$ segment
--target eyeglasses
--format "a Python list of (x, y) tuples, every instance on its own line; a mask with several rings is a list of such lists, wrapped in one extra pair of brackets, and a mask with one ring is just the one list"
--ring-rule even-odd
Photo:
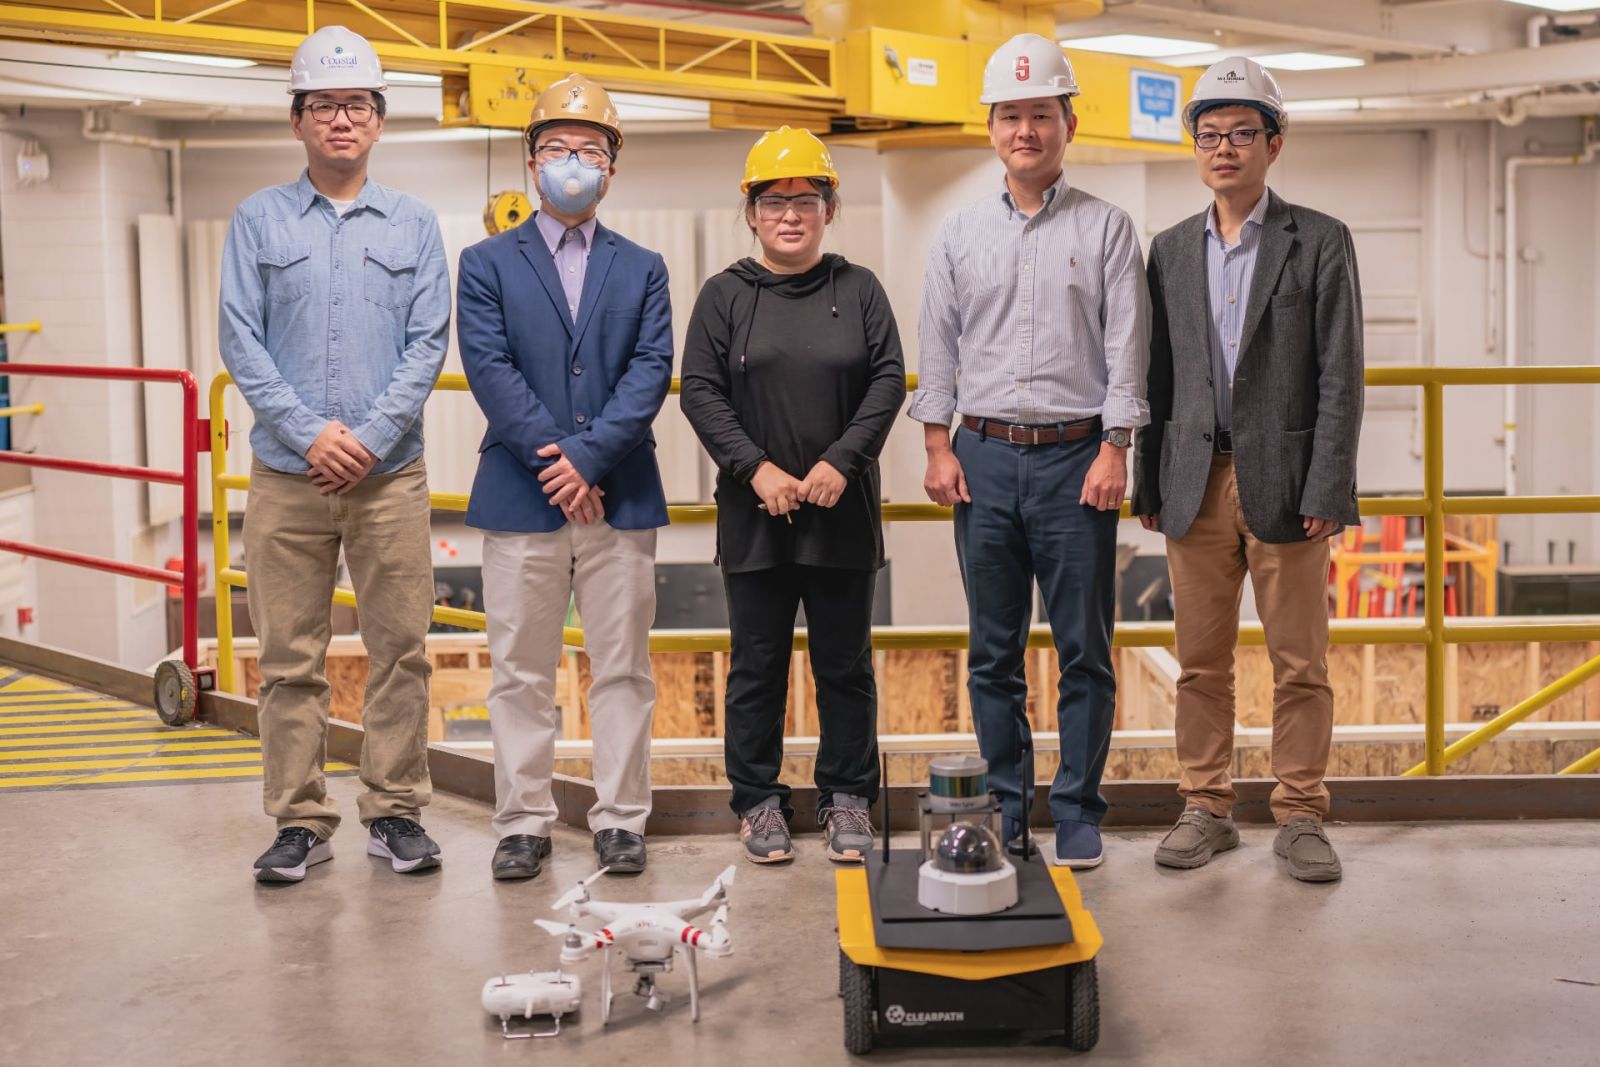
[(823, 197), (815, 192), (791, 195), (765, 194), (757, 197), (755, 201), (758, 217), (767, 221), (774, 221), (783, 218), (791, 208), (801, 218), (821, 216), (824, 204)]
[(1269, 133), (1267, 130), (1255, 128), (1242, 128), (1229, 131), (1226, 135), (1214, 131), (1200, 132), (1193, 137), (1197, 148), (1208, 151), (1218, 148), (1225, 137), (1233, 147), (1246, 147), (1253, 144), (1258, 134)]
[(535, 148), (533, 155), (537, 161), (546, 164), (559, 164), (575, 156), (584, 164), (593, 168), (600, 168), (608, 165), (612, 159), (611, 154), (605, 150), (597, 147), (569, 148), (563, 145), (549, 144)]
[(369, 102), (339, 103), (328, 101), (316, 101), (305, 106), (303, 110), (309, 112), (315, 121), (321, 124), (329, 124), (334, 121), (339, 111), (343, 110), (351, 124), (360, 126), (369, 123), (376, 112), (375, 104)]

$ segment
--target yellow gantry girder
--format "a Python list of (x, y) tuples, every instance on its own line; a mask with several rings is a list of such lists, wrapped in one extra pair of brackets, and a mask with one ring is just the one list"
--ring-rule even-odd
[(285, 64), (305, 35), (324, 25), (343, 24), (368, 38), (388, 69), (446, 76), (446, 121), (520, 126), (539, 87), (574, 71), (588, 74), (617, 89), (842, 111), (842, 94), (836, 87), (834, 43), (825, 39), (692, 26), (516, 0), (192, 0), (37, 0), (0, 4), (0, 36), (122, 48), (200, 52)]
[[(1053, 34), (1055, 6), (1026, 0), (822, 0), (811, 7), (821, 35), (785, 35), (629, 17), (524, 0), (23, 0), (0, 3), (0, 36), (123, 49), (203, 53), (285, 64), (305, 35), (326, 25), (343, 24), (372, 41), (386, 69), (443, 76), (443, 124), (521, 128), (540, 89), (571, 72), (585, 73), (608, 87), (710, 101), (712, 126), (761, 130), (784, 122), (879, 147), (986, 144), (985, 109), (978, 103), (984, 62), (994, 47), (1020, 28)], [(1084, 150), (1146, 156), (1186, 153), (1188, 147), (1177, 126), (1174, 102), (1191, 90), (1196, 74), (1123, 57), (1073, 52), (1080, 85), (1077, 159), (1089, 159)], [(1155, 130), (1141, 111), (1140, 79), (1155, 81), (1167, 118)], [(1098, 12), (1099, 0), (1077, 0), (1067, 14)]]

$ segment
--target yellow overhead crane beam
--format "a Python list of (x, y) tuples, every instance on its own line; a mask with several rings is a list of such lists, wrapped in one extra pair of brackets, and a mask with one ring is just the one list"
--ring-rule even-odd
[[(1101, 0), (808, 0), (807, 15), (819, 35), (810, 37), (697, 26), (518, 0), (16, 0), (0, 3), (0, 37), (43, 39), (53, 43), (226, 55), (284, 64), (305, 35), (325, 25), (344, 24), (372, 41), (386, 68), (443, 76), (443, 124), (520, 128), (541, 88), (573, 71), (588, 74), (609, 88), (708, 100), (713, 127), (766, 128), (787, 121), (845, 141), (887, 147), (984, 143), (985, 109), (977, 104), (984, 61), (993, 48), (1017, 31), (1054, 35), (1056, 17), (1088, 17), (1104, 9)], [(1079, 143), (1113, 151), (1165, 154), (1186, 150), (1175, 128), (1176, 106), (1192, 87), (1195, 74), (1113, 56), (1071, 53), (1084, 94), (1079, 100)]]

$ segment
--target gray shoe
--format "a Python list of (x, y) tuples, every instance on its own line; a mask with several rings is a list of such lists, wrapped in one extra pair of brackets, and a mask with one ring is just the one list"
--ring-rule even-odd
[(777, 797), (769, 797), (760, 804), (744, 813), (741, 824), (741, 839), (744, 845), (747, 859), (757, 863), (777, 863), (792, 860), (794, 853), (789, 831)]
[(1193, 869), (1208, 863), (1215, 854), (1233, 849), (1241, 842), (1232, 817), (1218, 817), (1198, 807), (1191, 806), (1186, 809), (1175, 825), (1163, 839), (1155, 852), (1155, 862), (1162, 866), (1181, 869)]
[(1274, 854), (1286, 858), (1289, 874), (1295, 879), (1307, 882), (1332, 882), (1342, 878), (1342, 866), (1320, 822), (1312, 816), (1296, 816), (1279, 828), (1274, 845)]
[(842, 793), (833, 793), (830, 806), (823, 807), (819, 820), (825, 836), (828, 858), (836, 862), (861, 863), (873, 846), (873, 834), (869, 815), (870, 803), (866, 798)]

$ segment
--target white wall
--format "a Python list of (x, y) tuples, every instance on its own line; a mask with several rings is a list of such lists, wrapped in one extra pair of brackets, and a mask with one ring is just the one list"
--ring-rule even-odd
[[(12, 166), (0, 167), (0, 238), (4, 251), (7, 314), (15, 321), (39, 318), (43, 332), (11, 347), (11, 360), (132, 366), (140, 363), (135, 222), (138, 213), (166, 211), (166, 168), (162, 155), (142, 149), (86, 143), (77, 133), (77, 116), (30, 115), (25, 128), (9, 127), (0, 138), (0, 156), (10, 162), (24, 137), (39, 139), (51, 157), (52, 177), (43, 187), (19, 188)], [(129, 664), (150, 665), (166, 650), (163, 586), (52, 563), (38, 565), (39, 639)], [(139, 483), (48, 471), (35, 472), (35, 538), (43, 544), (150, 565), (162, 565), (175, 539), (172, 531), (145, 527), (143, 487)], [(18, 448), (83, 459), (139, 464), (144, 463), (140, 392), (130, 384), (13, 378), (13, 395), (18, 402), (45, 401), (46, 413), (13, 423)]]

